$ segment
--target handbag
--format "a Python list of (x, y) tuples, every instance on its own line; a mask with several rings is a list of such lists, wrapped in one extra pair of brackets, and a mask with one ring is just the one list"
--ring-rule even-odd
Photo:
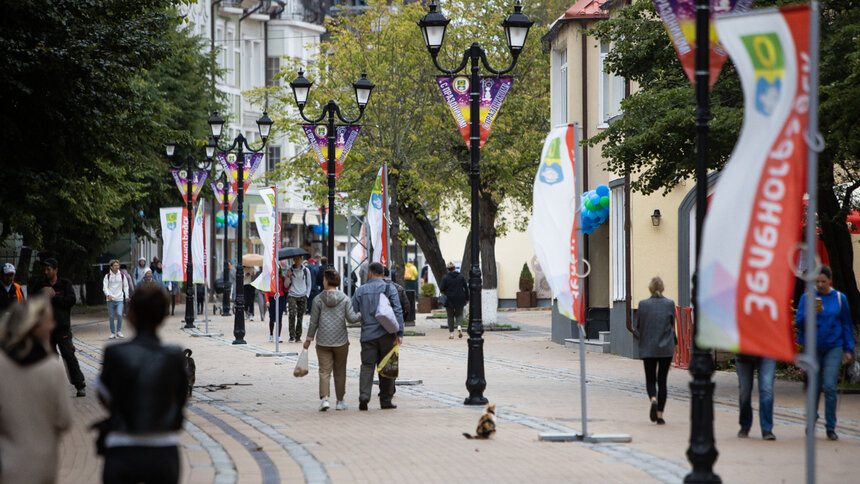
[(381, 377), (389, 378), (393, 379), (399, 377), (399, 345), (395, 345), (385, 357), (381, 360), (377, 369), (378, 373)]
[(379, 299), (376, 312), (374, 316), (383, 328), (389, 333), (396, 333), (400, 330), (400, 326), (387, 295), (388, 284), (386, 286), (386, 290), (381, 293)]
[(447, 297), (444, 293), (440, 295), (438, 299), (438, 303), (442, 306), (446, 306), (447, 301)]

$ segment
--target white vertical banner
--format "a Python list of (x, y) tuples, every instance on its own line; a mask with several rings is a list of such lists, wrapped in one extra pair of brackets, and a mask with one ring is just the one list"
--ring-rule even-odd
[(163, 244), (163, 281), (183, 282), (185, 278), (184, 263), (182, 241), (182, 231), (184, 207), (166, 207), (160, 209), (160, 215)]
[(280, 229), (278, 219), (275, 187), (268, 187), (260, 190), (260, 194), (264, 201), (267, 210), (255, 213), (255, 221), (257, 229), (264, 247), (262, 272), (252, 283), (253, 287), (265, 292), (274, 292), (278, 290), (277, 279), (277, 254)]
[(205, 284), (208, 276), (208, 264), (206, 246), (206, 227), (204, 211), (204, 202), (198, 204), (195, 214), (192, 231), (192, 250), (193, 272), (193, 282), (196, 284)]
[(381, 167), (375, 181), (367, 209), (366, 223), (370, 232), (370, 244), (372, 251), (372, 262), (379, 262), (388, 267), (387, 228), (386, 214), (387, 210), (385, 195), (386, 191), (384, 175), (384, 167)]

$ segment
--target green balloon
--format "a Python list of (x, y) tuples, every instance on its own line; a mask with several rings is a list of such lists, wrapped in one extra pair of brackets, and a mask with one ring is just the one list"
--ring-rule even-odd
[(610, 200), (608, 196), (602, 196), (600, 199), (600, 206), (603, 207), (608, 207), (610, 202)]
[(591, 202), (591, 201), (586, 199), (584, 202), (584, 205), (587, 210), (592, 211), (596, 208), (594, 206)]

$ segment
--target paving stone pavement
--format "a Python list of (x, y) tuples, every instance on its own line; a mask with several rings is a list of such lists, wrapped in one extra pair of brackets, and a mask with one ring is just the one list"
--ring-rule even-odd
[[(523, 326), (523, 332), (485, 332), (486, 397), (496, 405), (498, 432), (491, 440), (466, 440), (461, 433), (472, 432), (483, 409), (465, 406), (466, 338), (450, 340), (438, 322), (420, 315), (415, 328), (427, 336), (407, 337), (401, 350), (401, 375), (404, 380), (421, 380), (421, 385), (398, 385), (395, 400), (399, 409), (382, 411), (374, 400), (367, 413), (356, 410), (359, 360), (358, 329), (351, 329), (347, 387), (348, 411), (319, 412), (315, 351), (310, 351), (312, 372), (302, 379), (291, 376), (297, 355), (258, 358), (256, 353), (273, 352), (266, 323), (246, 321), (246, 345), (231, 345), (233, 318), (210, 317), (209, 333), (224, 333), (215, 337), (191, 337), (205, 330), (200, 320), (198, 330), (182, 330), (182, 305), (160, 331), (164, 341), (193, 349), (197, 367), (197, 387), (186, 412), (187, 422), (181, 435), (182, 483), (230, 484), (292, 482), (328, 483), (375, 482), (582, 482), (633, 483), (680, 482), (690, 467), (685, 457), (689, 436), (689, 373), (674, 368), (670, 373), (665, 426), (650, 423), (641, 362), (612, 355), (587, 353), (587, 371), (589, 432), (601, 434), (628, 433), (634, 439), (628, 444), (551, 443), (538, 441), (540, 431), (578, 431), (580, 424), (580, 374), (578, 354), (550, 341), (550, 313), (546, 311), (500, 313), (500, 319)], [(715, 470), (725, 482), (802, 482), (804, 474), (803, 392), (800, 384), (778, 381), (775, 388), (775, 442), (761, 441), (755, 428), (751, 439), (737, 440), (737, 381), (734, 373), (716, 373), (715, 433), (720, 454)], [(90, 384), (87, 398), (73, 398), (74, 389), (68, 386), (74, 409), (74, 426), (61, 442), (60, 483), (99, 483), (102, 463), (94, 448), (95, 433), (87, 427), (105, 415)], [(860, 451), (860, 395), (842, 395), (838, 406), (840, 441), (828, 442), (818, 428), (818, 482), (853, 482)], [(110, 343), (105, 313), (75, 315), (73, 323), (79, 359), (89, 383), (97, 377), (103, 348)], [(300, 344), (282, 343), (281, 353), (299, 353)]]

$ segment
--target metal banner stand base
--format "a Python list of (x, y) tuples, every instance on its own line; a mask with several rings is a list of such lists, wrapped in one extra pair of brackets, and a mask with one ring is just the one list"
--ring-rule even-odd
[(190, 336), (195, 337), (218, 337), (223, 336), (223, 332), (205, 332), (201, 331), (197, 328), (186, 330), (186, 331)]
[(297, 352), (281, 352), (276, 351), (272, 352), (257, 352), (254, 356), (261, 357), (274, 357), (293, 356), (297, 356), (300, 354)]
[(570, 441), (589, 443), (627, 443), (632, 442), (631, 436), (627, 434), (593, 434), (584, 436), (579, 433), (547, 432), (539, 434), (539, 441), (558, 442), (572, 442)]

